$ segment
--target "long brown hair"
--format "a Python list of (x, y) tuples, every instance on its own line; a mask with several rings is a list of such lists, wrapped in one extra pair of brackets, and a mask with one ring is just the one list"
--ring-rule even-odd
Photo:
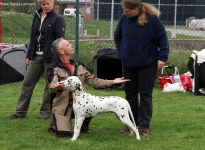
[(129, 9), (135, 9), (136, 7), (140, 10), (140, 14), (137, 21), (138, 25), (142, 26), (146, 26), (146, 25), (148, 21), (148, 16), (150, 15), (154, 16), (158, 16), (158, 18), (161, 13), (156, 7), (150, 4), (146, 3), (141, 3), (141, 0), (124, 0), (121, 2), (122, 6), (123, 6)]

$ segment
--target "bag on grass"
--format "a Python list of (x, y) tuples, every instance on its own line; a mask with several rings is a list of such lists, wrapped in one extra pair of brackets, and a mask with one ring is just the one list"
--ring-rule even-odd
[(179, 74), (179, 71), (177, 67), (171, 66), (165, 66), (162, 68), (161, 75), (158, 77), (160, 81), (160, 88), (163, 89), (164, 85), (167, 83), (172, 83), (171, 79), (170, 78), (170, 77), (173, 73), (169, 73), (165, 72), (168, 70), (166, 69), (170, 69), (172, 72), (174, 68), (174, 75), (175, 74)]
[(174, 84), (168, 83), (167, 83), (164, 85), (163, 92), (184, 92), (185, 94), (186, 91), (183, 87), (181, 83), (177, 82), (178, 83), (172, 83)]
[(192, 92), (192, 81), (190, 77), (186, 75), (182, 74), (180, 76), (182, 86), (183, 86), (186, 91), (188, 91)]
[(192, 92), (192, 81), (190, 77), (186, 75), (182, 74), (178, 75), (179, 74), (173, 74), (171, 77), (172, 84), (177, 83), (181, 83), (181, 84), (186, 91), (188, 91)]

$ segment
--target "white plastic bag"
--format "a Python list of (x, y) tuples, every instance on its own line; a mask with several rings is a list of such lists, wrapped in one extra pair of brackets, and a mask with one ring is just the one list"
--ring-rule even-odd
[(172, 83), (174, 84), (167, 83), (164, 85), (163, 92), (184, 92), (185, 94), (186, 91), (181, 84), (182, 83), (176, 82), (178, 83)]

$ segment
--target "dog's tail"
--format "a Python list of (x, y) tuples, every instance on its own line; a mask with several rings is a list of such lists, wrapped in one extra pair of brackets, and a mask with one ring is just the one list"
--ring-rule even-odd
[(128, 106), (128, 111), (131, 118), (131, 120), (136, 128), (137, 128), (133, 115), (132, 111), (131, 110), (130, 104), (127, 102)]

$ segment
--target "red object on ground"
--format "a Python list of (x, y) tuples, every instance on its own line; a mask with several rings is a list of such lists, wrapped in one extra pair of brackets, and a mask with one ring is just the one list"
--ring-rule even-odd
[(11, 48), (10, 47), (6, 45), (1, 45), (0, 43), (0, 50), (7, 48)]
[(160, 88), (163, 89), (165, 84), (168, 83), (172, 83), (169, 77), (170, 76), (173, 74), (165, 74), (167, 75), (163, 75), (159, 77), (158, 77), (160, 81)]

